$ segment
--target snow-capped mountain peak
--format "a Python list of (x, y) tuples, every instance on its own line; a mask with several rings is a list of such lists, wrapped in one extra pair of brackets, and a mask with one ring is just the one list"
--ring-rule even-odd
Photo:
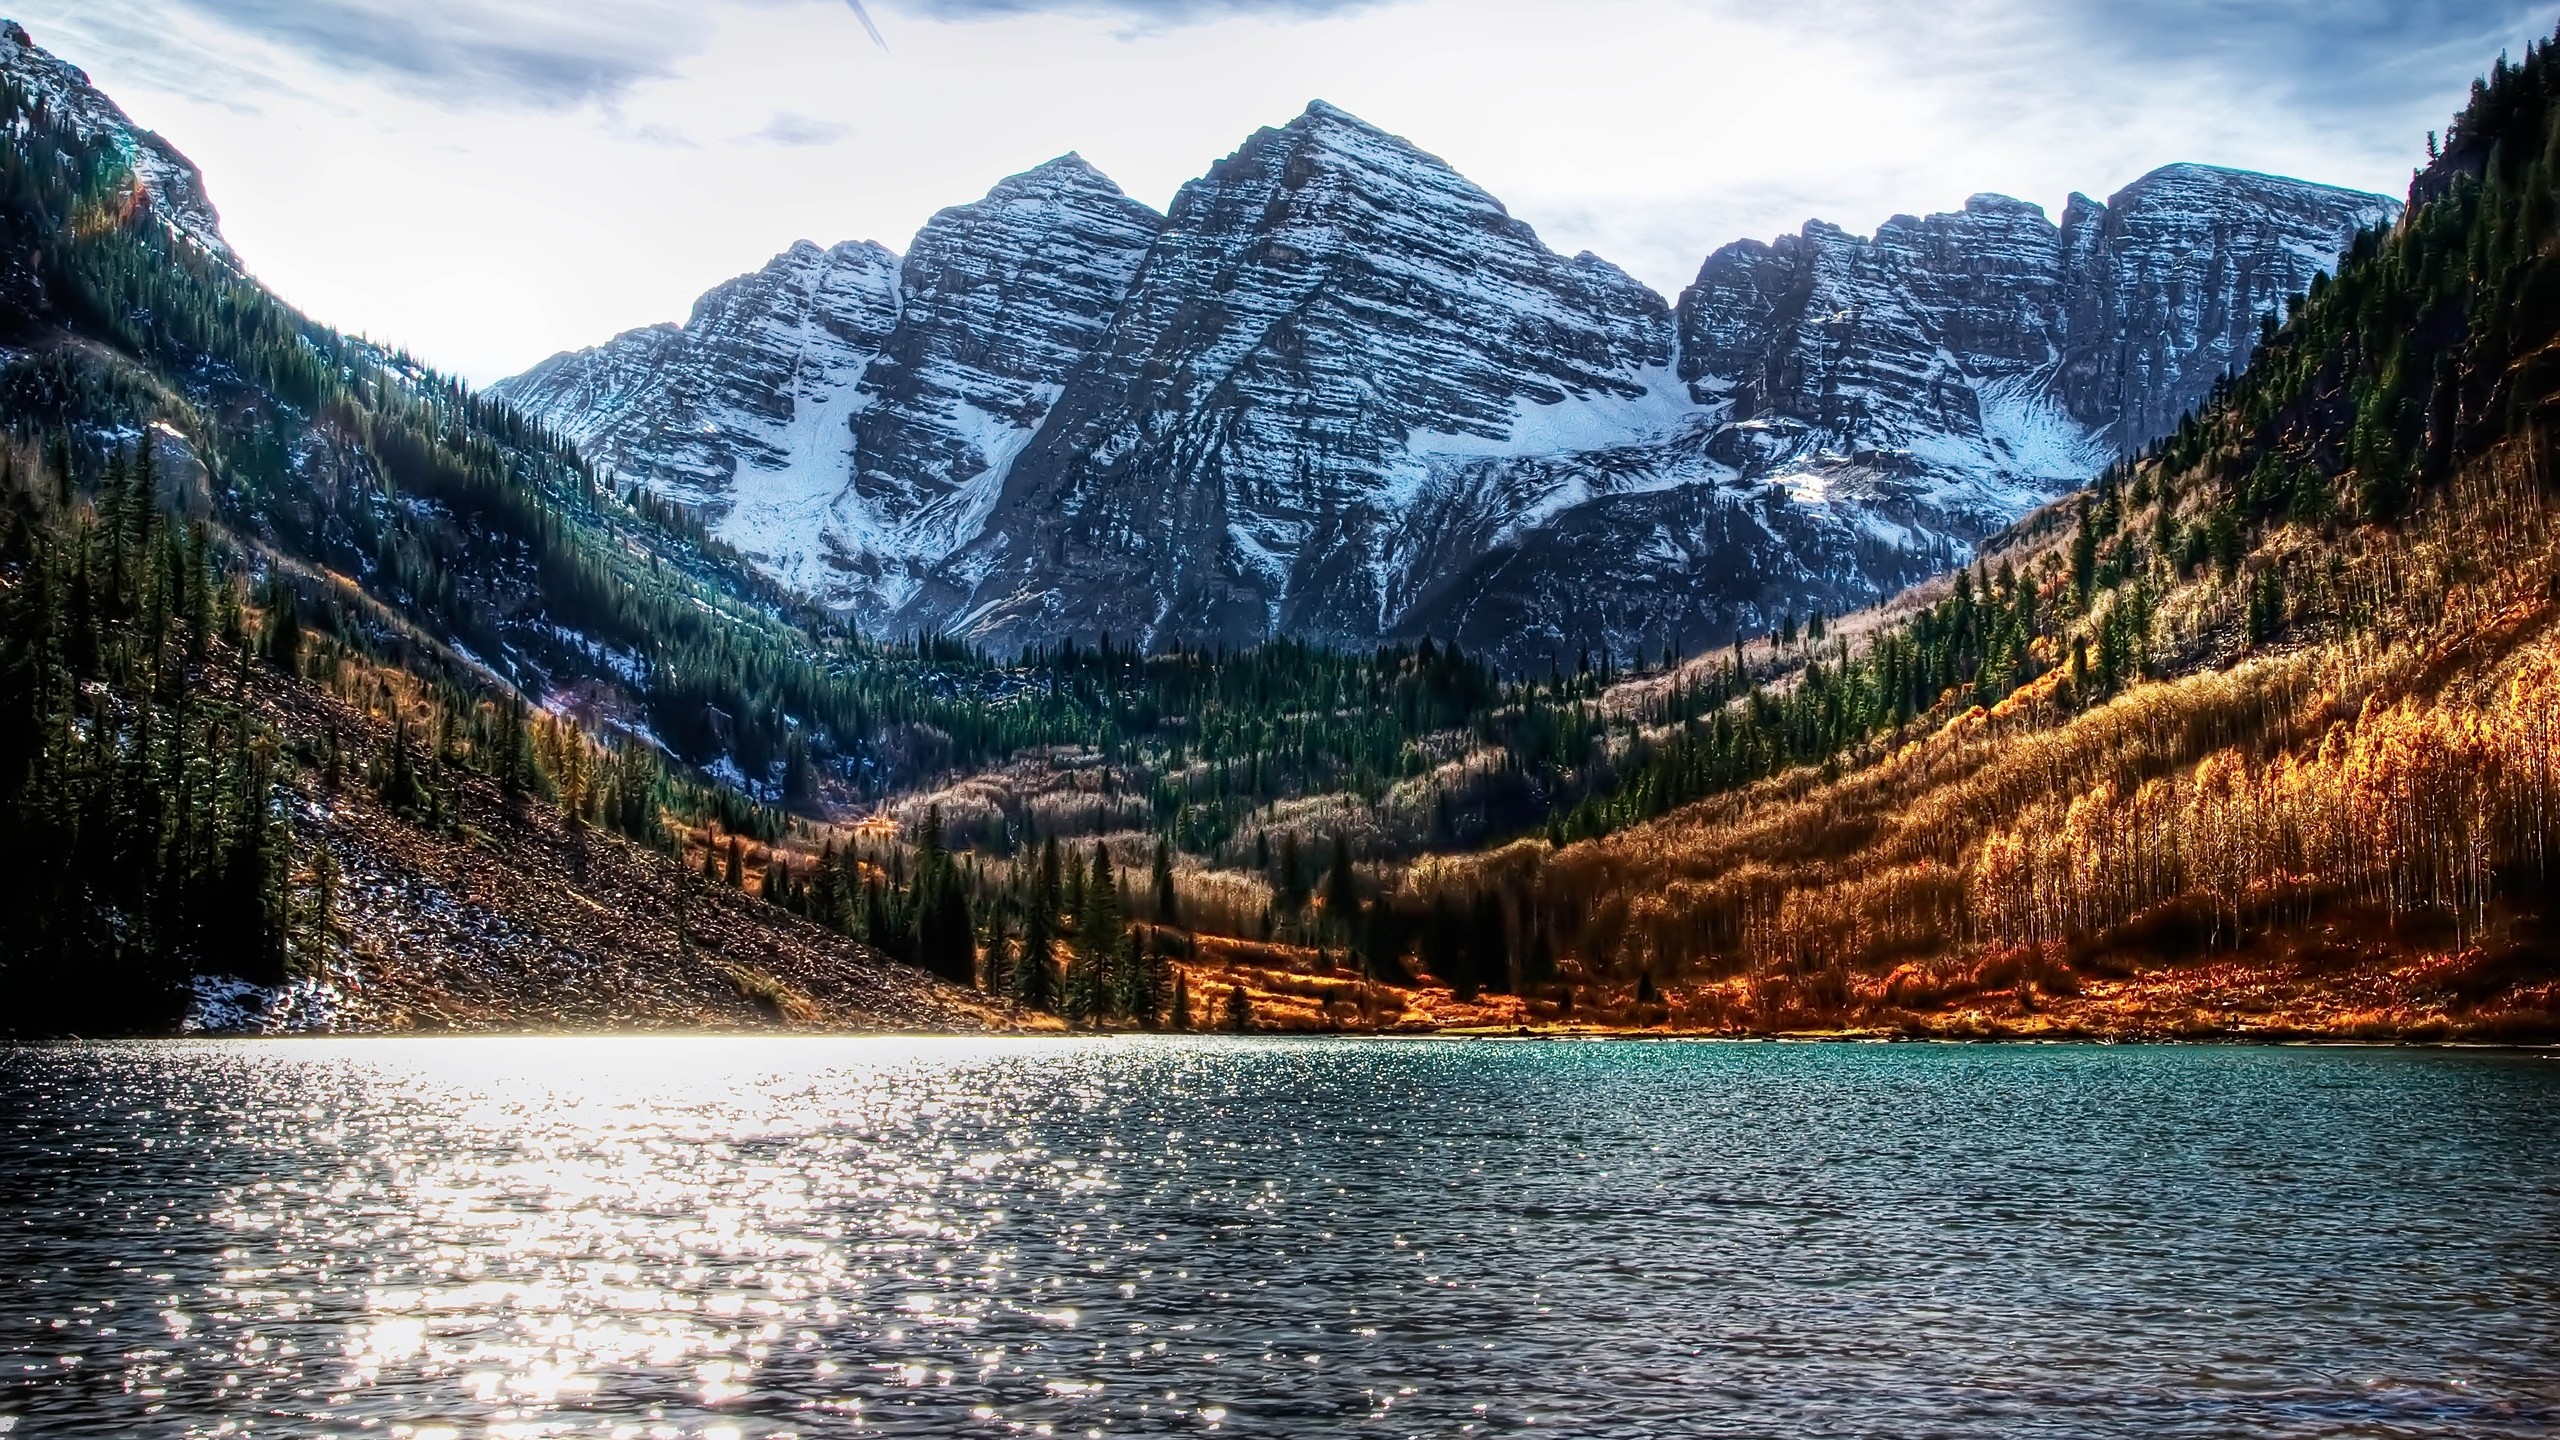
[(806, 242), (706, 295), (683, 326), (634, 330), (597, 349), (557, 357), (497, 387), (497, 393), (557, 426), (618, 477), (648, 484), (702, 510), (716, 532), (790, 585), (870, 619), (896, 609), (921, 573), (974, 532), (1005, 470), (1045, 417), (1067, 369), (1098, 341), (1160, 221), (1074, 153), (999, 183), (983, 200), (935, 215), (902, 258), (870, 242), (822, 250)]
[(2206, 166), (2165, 166), (2099, 203), (2074, 194), (2058, 223), (2036, 204), (1984, 192), (1949, 214), (1895, 217), (1867, 237), (1825, 223), (1716, 250), (1674, 306), (1596, 255), (1558, 256), (1495, 198), (1422, 149), (1320, 99), (1284, 125), (1257, 131), (1155, 216), (1070, 153), (933, 218), (889, 280), (883, 251), (815, 290), (751, 277), (714, 292), (684, 327), (638, 331), (506, 383), (504, 392), (592, 446), (611, 467), (695, 502), (778, 575), (880, 629), (959, 631), (995, 645), (1106, 633), (1150, 643), (1296, 635), (1344, 644), (1433, 632), (1528, 666), (1587, 645), (1697, 648), (1808, 608), (1850, 606), (1959, 558), (1974, 541), (2164, 430), (2246, 357), (2260, 320), (2396, 207), (2381, 197)]

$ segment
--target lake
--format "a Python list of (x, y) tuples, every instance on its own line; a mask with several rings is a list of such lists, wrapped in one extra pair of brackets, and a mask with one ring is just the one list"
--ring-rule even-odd
[(12, 1436), (766, 1437), (1180, 1435), (2529, 1436), (2560, 1426), (2560, 1061), (2533, 1052), (1510, 1041), (608, 1039), (177, 1042), (0, 1051), (0, 1424)]

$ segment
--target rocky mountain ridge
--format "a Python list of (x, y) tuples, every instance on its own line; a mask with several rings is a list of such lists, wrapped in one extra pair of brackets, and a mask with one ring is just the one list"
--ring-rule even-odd
[(229, 262), (233, 258), (197, 167), (159, 135), (135, 125), (110, 98), (93, 86), (85, 72), (46, 51), (14, 20), (0, 20), (0, 77), (41, 107), (39, 118), (61, 125), (82, 141), (112, 145), (130, 169), (133, 183), (125, 203), (157, 212), (180, 235), (213, 256)]
[[(1850, 608), (1959, 559), (1980, 539), (2169, 428), (2247, 356), (2261, 321), (2397, 206), (2383, 197), (2207, 166), (2170, 165), (2100, 203), (2075, 194), (2058, 225), (2031, 203), (1982, 194), (1951, 215), (1893, 218), (1868, 238), (1816, 221), (1794, 236), (1719, 248), (1675, 305), (1593, 255), (1557, 256), (1494, 198), (1412, 144), (1319, 101), (1288, 125), (1259, 132), (1155, 216), (1072, 155), (935, 218), (897, 265), (880, 247), (799, 248), (705, 298), (685, 327), (637, 331), (500, 384), (497, 393), (572, 436), (613, 473), (682, 498), (775, 575), (877, 630), (955, 632), (1000, 648), (1063, 637), (1244, 643), (1280, 633), (1344, 645), (1432, 633), (1532, 669), (1590, 648), (1695, 651), (1810, 610)], [(821, 256), (860, 275), (834, 291), (808, 277)]]

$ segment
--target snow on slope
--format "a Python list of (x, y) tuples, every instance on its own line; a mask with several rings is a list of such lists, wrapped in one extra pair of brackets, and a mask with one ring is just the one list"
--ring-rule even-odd
[(935, 215), (902, 260), (878, 245), (797, 246), (763, 269), (706, 294), (685, 326), (633, 331), (597, 349), (557, 357), (496, 387), (498, 394), (571, 436), (619, 478), (648, 484), (703, 511), (717, 533), (787, 584), (875, 623), (903, 604), (922, 574), (979, 531), (1007, 474), (1060, 394), (1063, 376), (1100, 338), (1160, 221), (1073, 154), (1001, 183), (984, 200)]
[(1428, 491), (1429, 455), (1536, 449), (1617, 434), (1648, 399), (1664, 424), (1671, 332), (1662, 300), (1600, 260), (1556, 256), (1494, 200), (1428, 154), (1321, 102), (1283, 128), (1262, 131), (1177, 198), (1118, 317), (1010, 478), (1005, 501), (966, 552), (971, 569), (941, 573), (902, 613), (901, 623), (937, 627), (961, 621), (991, 644), (1042, 638), (1065, 616), (1085, 635), (1105, 630), (1143, 640), (1256, 638), (1272, 627), (1343, 642), (1377, 635), (1401, 584), (1385, 536)]

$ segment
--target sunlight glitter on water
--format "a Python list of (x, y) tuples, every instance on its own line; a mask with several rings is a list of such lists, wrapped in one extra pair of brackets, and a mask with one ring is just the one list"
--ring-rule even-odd
[[(416, 1378), (453, 1374), (496, 1423), (557, 1417), (603, 1388), (599, 1376), (685, 1373), (691, 1406), (715, 1412), (755, 1395), (761, 1377), (850, 1334), (946, 1354), (950, 1344), (926, 1336), (974, 1332), (994, 1304), (1054, 1326), (1059, 1314), (1011, 1303), (1004, 1294), (1005, 1252), (982, 1245), (983, 1230), (1003, 1217), (983, 1200), (1019, 1187), (1065, 1196), (1104, 1185), (1104, 1171), (1052, 1159), (1031, 1144), (962, 1154), (942, 1140), (955, 1113), (930, 1077), (1022, 1057), (1018, 1049), (947, 1041), (807, 1042), (595, 1039), (545, 1043), (444, 1041), (394, 1055), (359, 1047), (376, 1078), (403, 1088), (464, 1136), (506, 1139), (469, 1160), (410, 1151), (383, 1157), (410, 1184), (415, 1286), (367, 1288), (368, 1312), (413, 1317), (375, 1328), (398, 1348), (360, 1347), (355, 1372), (378, 1390), (388, 1363)], [(953, 1365), (875, 1358), (845, 1382), (948, 1388), (959, 1374)], [(981, 1382), (1003, 1374), (1003, 1348), (964, 1357)], [(1101, 1384), (1047, 1381), (1043, 1393), (1073, 1401), (1100, 1394)], [(365, 1244), (388, 1238), (380, 1217), (349, 1215)], [(815, 1408), (858, 1414), (861, 1397), (820, 1395)], [(691, 1434), (664, 1396), (649, 1418)], [(848, 1373), (832, 1358), (805, 1367), (811, 1381)], [(829, 1217), (865, 1216), (860, 1236)], [(313, 1243), (343, 1249), (345, 1233), (324, 1233)], [(700, 1433), (748, 1431), (708, 1422)]]
[(2329, 1434), (2395, 1426), (2523, 1435), (2554, 1418), (2552, 1277), (2536, 1250), (2559, 1211), (2546, 1115), (2560, 1067), (2507, 1058), (2249, 1052), (1119, 1041), (575, 1039), (215, 1043), (7, 1052), (0, 1182), (27, 1201), (0, 1242), (0, 1414), (34, 1435), (612, 1436), (699, 1440), (851, 1434), (1330, 1433), (2013, 1433), (2069, 1412), (2074, 1433)]

